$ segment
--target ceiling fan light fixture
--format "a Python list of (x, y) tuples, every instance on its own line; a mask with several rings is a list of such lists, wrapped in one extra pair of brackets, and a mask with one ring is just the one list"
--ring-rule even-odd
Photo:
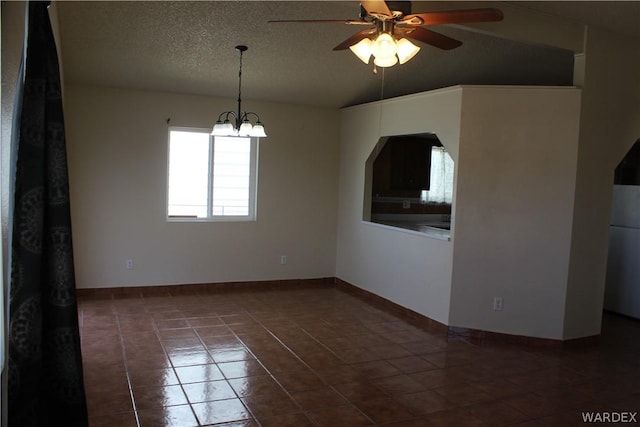
[(396, 55), (391, 55), (393, 56), (383, 57), (375, 57), (374, 59), (374, 63), (376, 66), (384, 68), (385, 67), (390, 67), (398, 63), (398, 59)]
[(396, 42), (397, 50), (397, 54), (400, 64), (403, 64), (407, 62), (411, 59), (420, 51), (420, 47), (416, 45), (406, 38), (402, 38)]
[(423, 27), (447, 24), (457, 24), (501, 21), (505, 17), (499, 9), (493, 8), (461, 9), (419, 13), (412, 14), (411, 1), (402, 1), (371, 0), (360, 2), (360, 12), (359, 19), (328, 20), (324, 19), (283, 20), (269, 21), (275, 23), (295, 22), (308, 23), (340, 23), (352, 25), (363, 25), (370, 26), (375, 25), (375, 29), (368, 28), (353, 35), (335, 47), (336, 51), (349, 49), (367, 65), (373, 55), (376, 66), (388, 67), (398, 63), (403, 64), (409, 61), (419, 52), (420, 48), (408, 40), (400, 37), (405, 34), (412, 39), (445, 50), (450, 50), (460, 46), (463, 42)]
[(359, 42), (349, 47), (350, 50), (361, 60), (366, 64), (368, 64), (372, 53), (372, 46), (373, 42), (368, 38), (364, 38)]
[(387, 58), (393, 57), (396, 55), (397, 49), (396, 43), (392, 36), (388, 33), (381, 33), (375, 40), (372, 45), (372, 53), (375, 58), (383, 60)]

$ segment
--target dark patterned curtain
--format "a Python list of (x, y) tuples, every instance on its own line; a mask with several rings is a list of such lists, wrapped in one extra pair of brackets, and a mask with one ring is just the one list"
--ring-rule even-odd
[(18, 127), (12, 131), (17, 134), (17, 158), (15, 168), (15, 188), (11, 240), (11, 277), (9, 297), (8, 418), (10, 427), (51, 426), (88, 426), (87, 413), (83, 382), (74, 276), (66, 152), (58, 58), (47, 9), (49, 2), (33, 2), (28, 5), (26, 53), (23, 58), (23, 85)]

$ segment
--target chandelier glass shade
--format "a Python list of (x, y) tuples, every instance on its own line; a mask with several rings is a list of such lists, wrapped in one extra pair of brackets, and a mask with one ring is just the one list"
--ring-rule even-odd
[(263, 125), (258, 118), (255, 124), (252, 124), (247, 117), (249, 115), (255, 115), (255, 113), (243, 113), (240, 120), (237, 119), (237, 113), (233, 111), (229, 111), (221, 114), (213, 127), (211, 135), (216, 136), (230, 136), (253, 137), (267, 137)]
[[(235, 47), (240, 53), (240, 57), (238, 95), (238, 101), (237, 111), (226, 111), (220, 114), (210, 134), (214, 136), (230, 136), (253, 137), (267, 137), (264, 127), (257, 113), (251, 112), (243, 112), (241, 103), (242, 73), (242, 55), (249, 47), (240, 45)], [(250, 118), (255, 118), (255, 125), (251, 122)]]

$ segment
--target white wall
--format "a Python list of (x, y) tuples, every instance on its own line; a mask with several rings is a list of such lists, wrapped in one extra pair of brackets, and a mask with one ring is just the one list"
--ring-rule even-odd
[(365, 163), (380, 137), (415, 133), (434, 132), (456, 161), (460, 128), (460, 111), (461, 91), (459, 87), (414, 95), (343, 109), (340, 160), (340, 185), (338, 219), (339, 229), (338, 236), (336, 277), (443, 323), (448, 323), (452, 257), (452, 242), (392, 229), (362, 221), (364, 197)]
[(564, 339), (584, 336), (598, 334), (600, 330), (607, 259), (614, 169), (640, 135), (640, 49), (640, 40), (613, 34), (590, 27), (586, 34), (584, 68), (584, 80), (580, 132), (580, 144), (572, 237), (571, 260), (566, 307)]
[[(344, 109), (341, 152), (338, 244), (336, 274), (339, 278), (445, 324), (512, 334), (558, 339), (562, 337), (577, 156), (580, 102), (580, 90), (572, 88), (482, 87), (461, 86)], [(363, 222), (365, 162), (380, 136), (435, 131), (456, 162), (455, 188), (451, 242)], [(504, 297), (504, 311), (492, 311), (493, 296)]]
[[(507, 87), (464, 87), (462, 110), (462, 129), (458, 167), (453, 270), (450, 325), (490, 331), (547, 338), (562, 339), (566, 286), (568, 271), (578, 144), (580, 90), (571, 88)], [(493, 297), (503, 297), (503, 311), (492, 311)]]
[[(174, 126), (211, 127), (219, 112), (235, 108), (234, 100), (184, 95), (77, 86), (66, 86), (65, 99), (77, 284), (79, 288), (266, 280), (300, 278), (333, 277), (335, 270), (339, 113), (335, 110), (246, 101), (243, 106), (260, 113), (269, 137), (260, 141), (257, 221), (237, 223), (170, 223), (166, 221), (167, 117)], [(126, 270), (124, 261), (129, 258), (134, 259), (134, 270)], [(280, 255), (288, 255), (288, 264), (280, 265)]]

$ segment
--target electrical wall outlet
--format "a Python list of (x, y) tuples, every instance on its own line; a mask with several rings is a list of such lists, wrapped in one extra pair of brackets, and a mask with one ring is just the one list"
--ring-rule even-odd
[(128, 270), (132, 270), (134, 268), (134, 264), (133, 259), (127, 259), (126, 262), (126, 269)]
[(404, 200), (403, 203), (403, 209), (409, 209), (411, 208), (411, 204), (410, 200)]
[(494, 311), (502, 311), (503, 309), (503, 298), (501, 297), (494, 297), (493, 300), (493, 307), (492, 307)]
[(280, 260), (280, 264), (282, 265), (286, 265), (287, 263), (287, 256), (285, 255), (281, 255)]

